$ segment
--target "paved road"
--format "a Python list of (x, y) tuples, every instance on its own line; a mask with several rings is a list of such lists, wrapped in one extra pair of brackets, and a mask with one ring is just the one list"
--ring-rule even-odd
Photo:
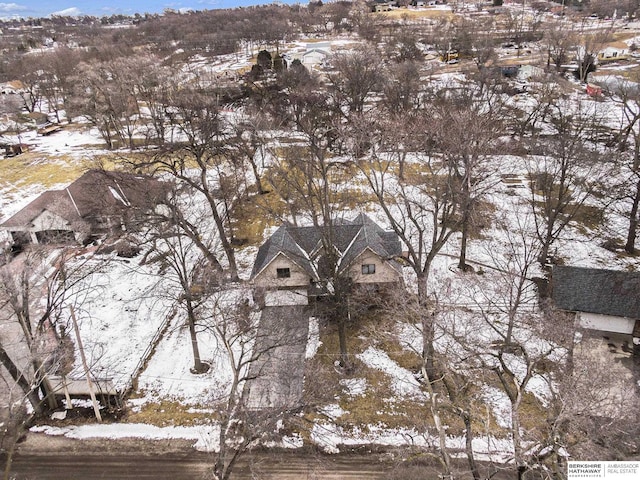
[[(66, 457), (62, 455), (44, 455), (16, 456), (13, 464), (12, 473), (17, 480), (89, 480), (100, 479), (119, 480), (140, 479), (203, 480), (212, 458), (204, 454), (195, 453), (186, 455), (140, 456), (127, 456), (71, 455)], [(248, 461), (244, 458), (233, 475), (233, 480), (310, 480), (314, 479), (333, 480), (383, 480), (392, 466), (387, 464), (380, 463), (375, 456), (354, 456), (340, 457), (312, 456), (306, 457), (284, 453), (280, 453), (256, 455)], [(434, 478), (438, 478), (434, 471)]]

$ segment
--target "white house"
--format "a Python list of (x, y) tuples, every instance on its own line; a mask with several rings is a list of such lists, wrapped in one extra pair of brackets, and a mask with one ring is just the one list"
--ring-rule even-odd
[(606, 62), (622, 60), (626, 60), (630, 52), (629, 47), (626, 43), (620, 41), (618, 42), (614, 42), (609, 44), (597, 54), (597, 59), (599, 63)]
[(305, 52), (301, 55), (300, 60), (302, 64), (310, 70), (311, 70), (323, 63), (331, 53), (331, 46), (329, 42), (320, 42), (316, 43), (307, 44)]

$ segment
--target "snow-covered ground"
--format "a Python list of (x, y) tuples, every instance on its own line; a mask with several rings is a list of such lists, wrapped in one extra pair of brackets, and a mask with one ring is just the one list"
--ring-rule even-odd
[[(72, 264), (68, 266), (78, 278), (68, 295), (69, 303), (75, 306), (83, 344), (92, 373), (101, 378), (111, 378), (119, 390), (127, 388), (149, 346), (168, 318), (172, 318), (174, 308), (171, 300), (156, 294), (160, 290), (163, 279), (157, 272), (157, 267), (139, 266), (129, 260), (112, 255), (105, 257), (100, 255), (87, 259), (77, 258), (78, 266)], [(76, 363), (70, 377), (81, 377), (83, 373), (80, 358), (76, 358)], [(67, 328), (72, 326), (67, 321)]]
[[(137, 258), (97, 257), (88, 259), (82, 268), (88, 274), (69, 301), (76, 305), (84, 346), (94, 375), (112, 378), (118, 388), (126, 388), (148, 354), (148, 362), (137, 380), (138, 389), (130, 406), (134, 412), (151, 403), (167, 400), (183, 404), (191, 411), (207, 413), (206, 407), (220, 398), (229, 383), (230, 373), (221, 360), (215, 335), (210, 330), (199, 331), (198, 338), (202, 359), (213, 367), (204, 374), (192, 374), (193, 354), (184, 316), (167, 291), (172, 288), (154, 265), (140, 266)], [(337, 403), (322, 408), (323, 419), (316, 420), (311, 430), (310, 440), (329, 452), (338, 451), (341, 446), (365, 444), (432, 446), (436, 439), (414, 429), (367, 425), (360, 429), (346, 429), (334, 422), (345, 414)], [(496, 257), (506, 257), (512, 238), (507, 234), (522, 226), (527, 214), (527, 188), (511, 188), (497, 180), (497, 187), (486, 198), (499, 208), (503, 228), (492, 227), (480, 238), (470, 240), (467, 255), (471, 265), (494, 265)], [(206, 450), (216, 449), (217, 425), (158, 427), (150, 425), (118, 423), (111, 425), (90, 425), (66, 427), (40, 426), (32, 430), (75, 438), (101, 437), (106, 438), (136, 437), (153, 439), (178, 438), (193, 440), (196, 448)], [(446, 293), (446, 303), (462, 305), (470, 309), (484, 302), (477, 288), (497, 285), (491, 272), (469, 281), (470, 276), (459, 272), (454, 268), (460, 245), (459, 235), (454, 235), (433, 264), (431, 288)], [(554, 245), (567, 264), (621, 269), (637, 268), (637, 260), (620, 256), (597, 245), (604, 232), (569, 228)], [(96, 130), (73, 128), (45, 137), (28, 134), (23, 140), (31, 145), (32, 152), (52, 157), (63, 155), (79, 160), (107, 152), (98, 146), (103, 143)], [(394, 362), (385, 351), (370, 346), (356, 356), (363, 364), (378, 371), (389, 380), (394, 393), (398, 398), (425, 399), (425, 393), (413, 373)], [(12, 187), (0, 182), (0, 214), (5, 218), (20, 209), (45, 189), (41, 184), (21, 188), (18, 196)], [(510, 426), (510, 403), (503, 390), (483, 384), (480, 394), (499, 426), (506, 429)], [(503, 461), (512, 455), (513, 446), (506, 437), (479, 436), (473, 441), (479, 458)], [(612, 101), (598, 102), (574, 92), (570, 99), (586, 108), (597, 108), (612, 128), (619, 127), (620, 113)], [(223, 57), (213, 64), (203, 59), (196, 61), (197, 67), (218, 74), (248, 66), (248, 55)], [(495, 172), (525, 176), (526, 170), (519, 156), (495, 155), (488, 161)], [(420, 351), (420, 338), (413, 325), (406, 325), (398, 335), (404, 348)], [(372, 388), (363, 377), (340, 382), (348, 396), (361, 396)], [(535, 375), (526, 388), (544, 403), (550, 385), (541, 377)], [(248, 279), (256, 247), (239, 250), (240, 276)], [(313, 358), (320, 344), (318, 322), (312, 320), (306, 358)], [(282, 138), (300, 140), (290, 132), (267, 132), (273, 149), (283, 147)], [(440, 351), (455, 351), (459, 346), (444, 333), (437, 341)], [(382, 226), (388, 223), (383, 211), (372, 205), (367, 213)], [(490, 344), (490, 332), (477, 325), (476, 338)], [(464, 438), (453, 436), (446, 440), (451, 447), (464, 449)], [(623, 219), (613, 216), (609, 228), (624, 230)], [(519, 96), (513, 101), (525, 109), (532, 102), (531, 98)], [(295, 436), (284, 439), (287, 446), (301, 447), (302, 440)], [(460, 80), (459, 74), (439, 79), (443, 83)], [(543, 272), (534, 266), (529, 276), (542, 276)], [(516, 373), (522, 366), (514, 357), (512, 365)], [(532, 342), (532, 348), (547, 348), (547, 344)], [(147, 350), (155, 338), (160, 340), (153, 351)], [(292, 48), (298, 53), (305, 47), (302, 43)], [(407, 284), (412, 285), (411, 273), (406, 271)], [(336, 50), (349, 42), (334, 42)], [(78, 362), (72, 375), (81, 374)]]

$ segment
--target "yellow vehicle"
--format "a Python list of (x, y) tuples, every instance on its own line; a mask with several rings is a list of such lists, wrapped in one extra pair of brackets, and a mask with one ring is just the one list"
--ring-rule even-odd
[(440, 61), (447, 63), (455, 63), (457, 62), (459, 58), (459, 54), (457, 50), (451, 50), (444, 54), (439, 57)]

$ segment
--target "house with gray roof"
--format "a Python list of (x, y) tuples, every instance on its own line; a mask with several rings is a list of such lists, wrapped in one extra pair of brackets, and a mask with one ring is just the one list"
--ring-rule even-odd
[(402, 268), (398, 261), (402, 253), (400, 241), (395, 233), (385, 231), (365, 214), (360, 214), (352, 220), (337, 222), (330, 226), (307, 226), (301, 227), (285, 224), (279, 227), (259, 249), (251, 275), (254, 285), (271, 289), (305, 291), (306, 295), (312, 296), (320, 294), (331, 274), (326, 271), (325, 258), (327, 240), (329, 239), (336, 255), (338, 272), (349, 278), (357, 285), (368, 285), (372, 286), (397, 283), (403, 281)]
[(140, 221), (142, 217), (162, 202), (168, 191), (167, 185), (151, 177), (119, 172), (108, 172), (100, 170), (90, 170), (64, 189), (46, 191), (21, 210), (0, 224), (0, 229), (9, 232), (14, 244), (22, 246), (29, 244), (50, 243), (84, 243), (93, 236), (121, 232), (133, 229)]
[(640, 341), (640, 273), (591, 268), (585, 268), (565, 266), (554, 266), (552, 273), (552, 298), (559, 309), (576, 313), (578, 324), (584, 328), (606, 332), (633, 335), (635, 343)]

